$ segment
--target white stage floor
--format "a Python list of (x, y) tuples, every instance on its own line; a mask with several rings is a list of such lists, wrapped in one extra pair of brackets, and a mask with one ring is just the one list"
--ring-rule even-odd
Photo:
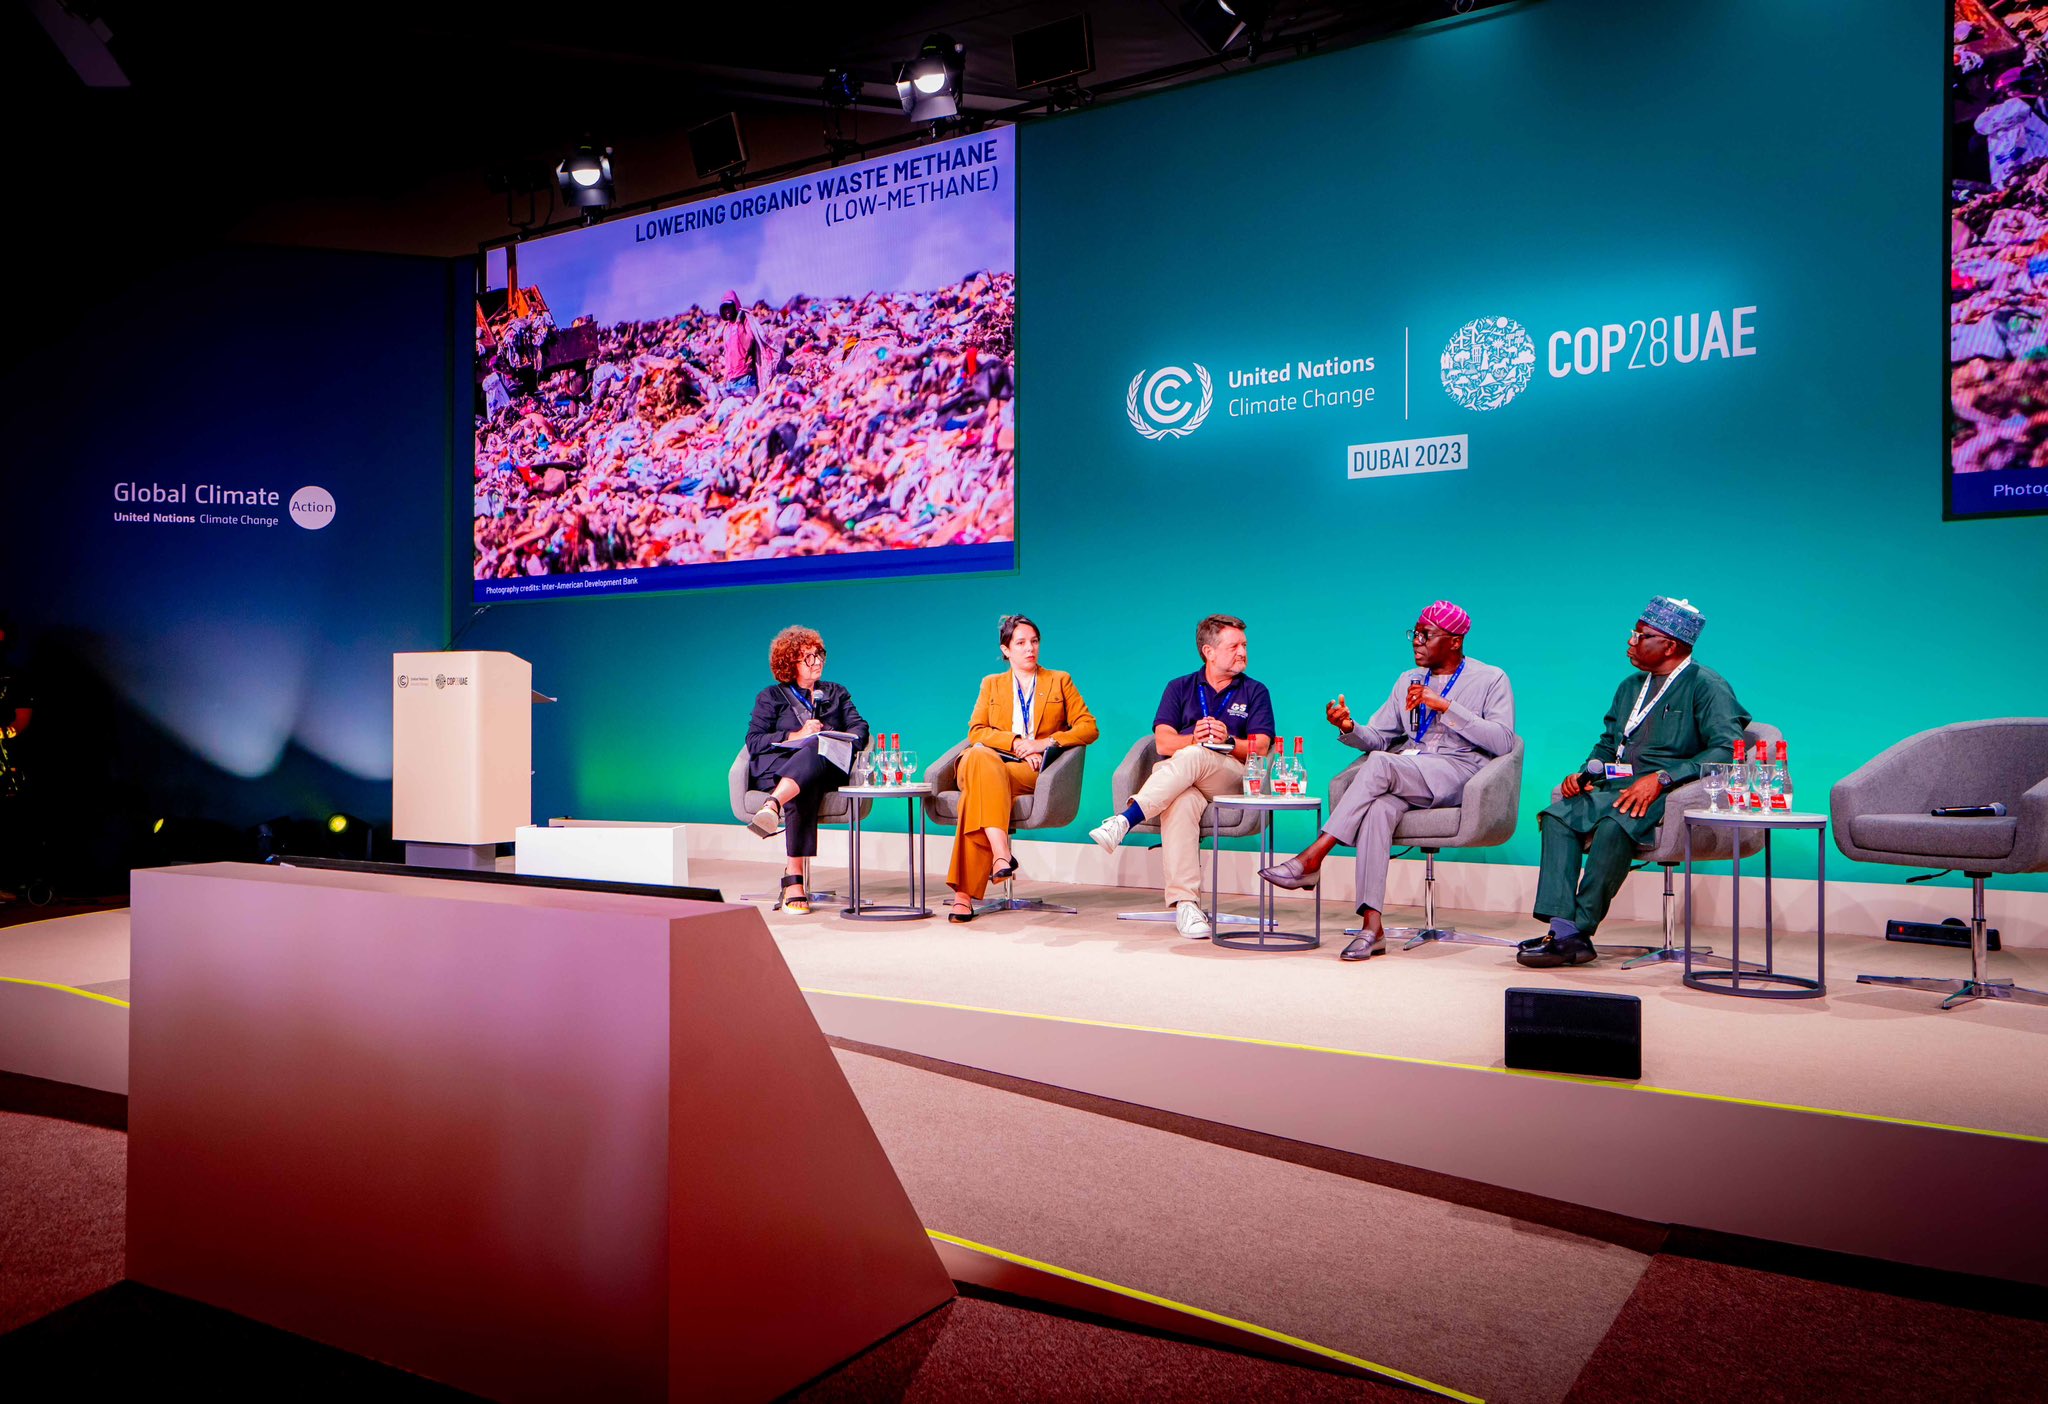
[[(1626, 993), (1643, 998), (1643, 1085), (1707, 1095), (2048, 1138), (2048, 1009), (1981, 1000), (1945, 1013), (1934, 994), (1856, 984), (1855, 974), (1966, 975), (1968, 951), (1898, 943), (1845, 932), (1828, 939), (1827, 995), (1813, 1000), (1752, 1000), (1686, 988), (1676, 964), (1626, 970), (1617, 956), (1569, 970), (1525, 970), (1507, 948), (1434, 943), (1353, 964), (1338, 959), (1350, 910), (1324, 903), (1324, 947), (1311, 952), (1247, 953), (1180, 938), (1169, 923), (1115, 921), (1116, 912), (1157, 906), (1158, 893), (1025, 882), (1017, 891), (1081, 908), (1079, 916), (1024, 912), (985, 915), (962, 927), (944, 921), (870, 922), (846, 920), (830, 905), (805, 918), (765, 912), (792, 969), (805, 989), (916, 1000), (1486, 1067), (1501, 1067), (1504, 989), (1517, 985)], [(693, 879), (733, 895), (774, 885), (770, 865), (700, 860)], [(1994, 953), (1992, 974), (2048, 989), (2048, 949)], [(1445, 911), (1439, 920), (1472, 930), (1521, 937), (1538, 930), (1526, 915)], [(1777, 941), (1778, 968), (1810, 975), (1815, 955), (1812, 936), (1788, 936)], [(1659, 944), (1654, 924), (1616, 921), (1603, 932), (1614, 943)], [(866, 900), (902, 901), (904, 883), (877, 874), (863, 885)], [(1281, 907), (1288, 926), (1307, 928), (1309, 903), (1291, 900)], [(819, 868), (815, 879), (844, 893), (844, 871)], [(1760, 959), (1761, 933), (1748, 933), (1743, 955)], [(1730, 949), (1723, 931), (1705, 934), (1704, 944)], [(941, 911), (946, 889), (934, 881), (931, 905)], [(1225, 909), (1250, 912), (1250, 899), (1237, 899)], [(1391, 921), (1420, 920), (1397, 909)]]

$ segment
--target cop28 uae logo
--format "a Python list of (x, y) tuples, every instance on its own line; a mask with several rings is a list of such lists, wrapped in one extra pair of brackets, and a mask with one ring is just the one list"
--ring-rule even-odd
[(1503, 408), (1528, 386), (1536, 361), (1533, 341), (1521, 325), (1510, 318), (1497, 316), (1479, 318), (1462, 326), (1445, 346), (1440, 364), (1443, 389), (1464, 408), (1482, 412)]
[[(1194, 376), (1180, 366), (1167, 366), (1149, 375), (1142, 369), (1131, 381), (1126, 396), (1127, 415), (1133, 428), (1145, 438), (1153, 440), (1184, 437), (1200, 427), (1213, 408), (1213, 387), (1210, 375), (1200, 363), (1192, 363)], [(1179, 395), (1196, 379), (1200, 387), (1199, 403), (1191, 404)]]

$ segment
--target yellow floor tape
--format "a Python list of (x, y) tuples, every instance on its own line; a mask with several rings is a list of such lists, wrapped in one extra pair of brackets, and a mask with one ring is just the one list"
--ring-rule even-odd
[(106, 995), (67, 985), (15, 977), (0, 977), (0, 982), (49, 989), (124, 1008), (130, 1008), (130, 1002)]
[(1465, 1404), (1485, 1404), (1480, 1398), (1298, 1337), (1133, 1288), (935, 1230), (927, 1230), (929, 1237), (966, 1249), (1140, 1301), (1239, 1330), (1404, 1383)]
[(1154, 1027), (1069, 1016), (971, 1006), (931, 1000), (868, 993), (802, 988), (804, 994), (901, 1004), (1160, 1035), (1200, 1039), (1532, 1079), (1564, 1082), (1627, 1092), (1644, 1093), (1991, 1137), (2048, 1145), (2048, 1137), (1875, 1114), (1789, 1104), (1567, 1074), (1469, 1064), (1407, 1056), (1319, 1046), (1252, 1037)]

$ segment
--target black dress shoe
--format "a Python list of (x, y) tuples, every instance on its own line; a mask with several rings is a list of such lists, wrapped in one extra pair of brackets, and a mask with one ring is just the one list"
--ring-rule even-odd
[(1545, 937), (1533, 948), (1526, 946), (1518, 948), (1517, 961), (1528, 968), (1550, 968), (1587, 964), (1598, 958), (1599, 953), (1589, 939), (1581, 935), (1565, 938)]
[(1548, 932), (1543, 934), (1517, 942), (1517, 949), (1521, 951), (1533, 951), (1545, 945), (1552, 938)]
[(1341, 951), (1340, 959), (1347, 961), (1362, 961), (1376, 954), (1384, 954), (1386, 949), (1384, 933), (1362, 932)]

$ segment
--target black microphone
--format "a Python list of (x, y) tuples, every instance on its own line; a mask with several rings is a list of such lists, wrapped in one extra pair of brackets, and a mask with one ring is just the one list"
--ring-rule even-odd
[(1938, 807), (1931, 810), (1930, 814), (1935, 817), (2004, 817), (2007, 813), (2007, 808), (2003, 803), (1994, 802), (1989, 804)]

